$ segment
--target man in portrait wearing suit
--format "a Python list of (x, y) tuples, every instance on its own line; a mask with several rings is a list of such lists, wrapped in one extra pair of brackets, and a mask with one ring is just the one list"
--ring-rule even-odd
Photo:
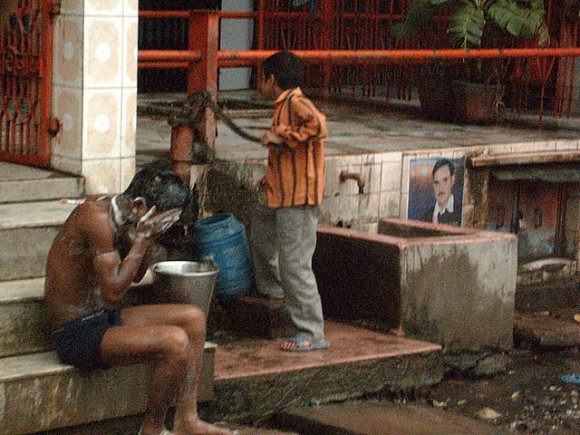
[(423, 216), (423, 220), (427, 222), (460, 226), (462, 218), (461, 214), (461, 204), (455, 201), (453, 193), (453, 188), (455, 181), (455, 167), (452, 161), (444, 158), (436, 161), (432, 171), (432, 180), (434, 192), (436, 200), (435, 205), (426, 211)]

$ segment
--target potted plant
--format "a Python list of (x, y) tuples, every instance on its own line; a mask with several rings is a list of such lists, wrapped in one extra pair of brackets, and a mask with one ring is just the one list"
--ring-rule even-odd
[[(449, 13), (447, 33), (455, 47), (467, 49), (474, 48), (505, 48), (506, 36), (509, 44), (511, 38), (522, 38), (530, 40), (540, 47), (546, 46), (549, 42), (549, 33), (545, 18), (544, 0), (415, 0), (404, 20), (393, 27), (393, 32), (397, 38), (409, 38), (418, 34), (421, 29), (428, 30), (435, 17), (445, 12)], [(460, 65), (456, 64), (452, 74), (447, 73), (446, 81), (451, 75), (458, 79), (452, 81), (454, 106), (453, 111), (440, 109), (440, 113), (453, 112), (457, 120), (469, 122), (485, 121), (494, 118), (500, 105), (503, 94), (502, 75), (495, 59), (466, 59)], [(443, 83), (438, 86), (442, 91), (449, 93), (449, 86)]]

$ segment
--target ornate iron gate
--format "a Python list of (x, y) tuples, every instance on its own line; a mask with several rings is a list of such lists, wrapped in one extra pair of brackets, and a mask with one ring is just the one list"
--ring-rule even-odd
[(4, 6), (4, 10), (0, 7), (0, 64), (0, 160), (36, 166), (50, 166), (50, 139), (49, 130), (51, 107), (52, 67), (52, 13), (60, 2), (51, 0), (9, 0)]

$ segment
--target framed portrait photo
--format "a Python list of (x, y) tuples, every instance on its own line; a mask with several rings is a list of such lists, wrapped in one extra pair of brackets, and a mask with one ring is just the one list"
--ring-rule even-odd
[(407, 218), (431, 223), (461, 226), (462, 222), (463, 191), (465, 168), (465, 157), (463, 156), (453, 158), (441, 156), (442, 157), (421, 157), (410, 160), (409, 181), (409, 191), (407, 209)]

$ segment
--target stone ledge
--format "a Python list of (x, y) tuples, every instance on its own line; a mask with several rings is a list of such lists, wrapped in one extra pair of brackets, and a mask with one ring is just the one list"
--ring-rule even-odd
[[(28, 433), (78, 425), (90, 422), (133, 415), (144, 412), (149, 391), (152, 366), (148, 364), (141, 364), (124, 367), (114, 367), (108, 370), (80, 371), (71, 366), (60, 363), (54, 351), (0, 359), (0, 425), (3, 433)], [(216, 344), (206, 342), (199, 394), (200, 402), (213, 399), (213, 370)]]
[[(0, 338), (0, 357), (5, 357), (22, 354), (51, 350), (52, 346), (50, 342), (48, 317), (44, 300), (44, 288), (45, 278), (28, 279), (0, 282)], [(141, 282), (132, 285), (132, 290), (127, 299), (126, 304), (134, 305), (143, 303), (147, 294), (151, 293), (148, 289), (152, 280), (151, 274), (147, 273)]]

